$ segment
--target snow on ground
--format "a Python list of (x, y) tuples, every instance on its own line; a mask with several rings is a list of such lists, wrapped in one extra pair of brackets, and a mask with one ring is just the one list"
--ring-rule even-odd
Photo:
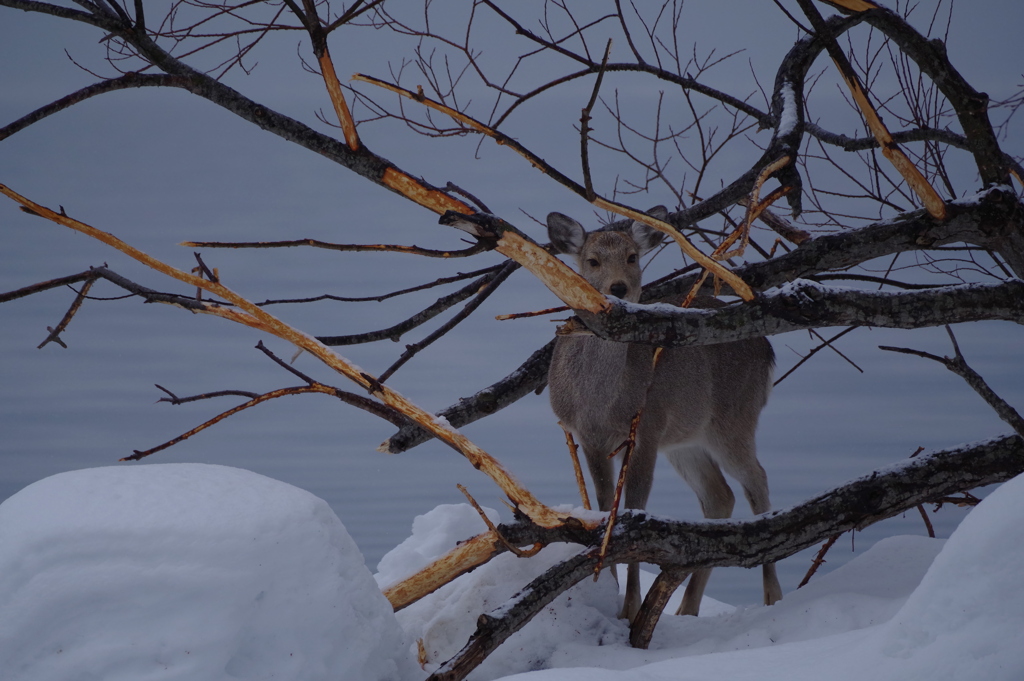
[[(0, 505), (0, 678), (24, 681), (211, 679), (419, 679), (460, 649), (474, 629), (478, 614), (494, 609), (551, 564), (573, 554), (579, 547), (552, 545), (530, 560), (505, 554), (395, 615), (377, 589), (415, 571), (462, 540), (484, 530), (483, 522), (469, 506), (442, 506), (416, 519), (411, 536), (381, 561), (375, 583), (347, 532), (325, 503), (300, 489), (245, 471), (215, 466), (182, 464), (92, 469), (59, 475), (34, 484)], [(891, 679), (1016, 681), (1024, 677), (1024, 587), (1024, 475), (990, 494), (945, 542), (917, 536), (895, 537), (881, 542), (847, 565), (815, 579), (774, 606), (731, 607), (705, 598), (700, 618), (664, 616), (648, 651), (629, 649), (625, 624), (616, 619), (618, 592), (611, 578), (583, 582), (559, 598), (510, 639), (469, 678), (529, 681), (682, 681), (712, 678), (801, 681)], [(425, 671), (413, 663), (417, 639), (422, 639), (428, 660)]]
[(946, 542), (918, 537), (897, 537), (881, 542), (856, 560), (792, 593), (771, 608), (754, 607), (711, 618), (664, 618), (650, 651), (583, 649), (577, 646), (565, 647), (553, 656), (554, 669), (513, 676), (516, 681), (692, 681), (704, 679), (814, 681), (913, 680), (946, 681), (979, 678), (1013, 681), (1024, 678), (1024, 647), (1020, 643), (1024, 625), (1024, 589), (1021, 584), (1024, 554), (1024, 475), (1004, 484), (973, 510)]
[(106, 681), (268, 679), (404, 679), (415, 667), (389, 605), (377, 589), (351, 537), (325, 502), (300, 489), (244, 470), (196, 464), (98, 468), (60, 474), (29, 486), (0, 505), (0, 677), (8, 681)]
[[(427, 670), (432, 671), (460, 651), (475, 630), (478, 616), (501, 606), (514, 594), (549, 567), (578, 553), (580, 545), (549, 545), (536, 556), (524, 559), (505, 553), (397, 613), (398, 620), (413, 640), (422, 639), (427, 655)], [(558, 647), (576, 642), (586, 647), (624, 643), (628, 638), (628, 627), (617, 619), (617, 589), (614, 579), (606, 571), (597, 582), (587, 579), (562, 595), (488, 657), (470, 678), (475, 679), (495, 679), (512, 673), (543, 667)], [(454, 547), (456, 543), (487, 530), (486, 526), (471, 505), (442, 505), (415, 520), (412, 535), (380, 560), (377, 581), (383, 586), (389, 585), (424, 566)], [(491, 509), (484, 509), (493, 521), (498, 522), (498, 514)]]

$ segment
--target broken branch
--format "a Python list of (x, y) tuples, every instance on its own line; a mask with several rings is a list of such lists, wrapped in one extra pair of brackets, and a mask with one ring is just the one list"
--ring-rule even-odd
[(336, 371), (364, 388), (383, 402), (416, 422), (469, 459), (473, 466), (488, 475), (518, 506), (522, 511), (539, 525), (549, 527), (561, 525), (565, 516), (544, 505), (526, 489), (495, 459), (467, 438), (361, 370), (314, 338), (295, 329), (218, 282), (209, 281), (174, 268), (133, 247), (114, 236), (35, 203), (0, 184), (0, 192), (40, 216), (103, 242), (155, 270), (182, 282), (221, 297), (237, 306), (239, 310), (211, 307), (208, 312), (273, 334), (312, 354)]

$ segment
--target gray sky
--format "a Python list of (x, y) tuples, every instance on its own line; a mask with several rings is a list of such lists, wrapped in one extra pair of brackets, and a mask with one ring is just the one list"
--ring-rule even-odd
[[(194, 267), (191, 251), (176, 245), (186, 239), (252, 240), (307, 237), (347, 243), (408, 243), (437, 248), (456, 248), (459, 236), (410, 203), (181, 91), (132, 90), (96, 97), (0, 142), (0, 181), (32, 199), (112, 233), (182, 269)], [(296, 383), (252, 348), (261, 338), (282, 356), (292, 355), (284, 344), (223, 321), (133, 300), (87, 303), (63, 337), (70, 347), (35, 349), (74, 297), (63, 289), (0, 306), (0, 499), (47, 475), (86, 466), (111, 465), (133, 450), (153, 447), (237, 403), (231, 399), (174, 407), (157, 403), (156, 382), (181, 395), (224, 389), (261, 391)], [(823, 352), (776, 389), (762, 420), (759, 445), (777, 508), (911, 454), (919, 446), (942, 448), (1009, 430), (962, 381), (932, 362), (879, 352), (877, 344), (906, 345), (945, 355), (950, 350), (943, 331), (858, 331), (846, 337), (841, 349), (866, 371), (859, 373), (834, 353)], [(405, 535), (413, 516), (439, 503), (461, 503), (455, 482), (467, 484), (483, 505), (500, 506), (497, 488), (452, 452), (433, 443), (393, 458), (373, 451), (393, 430), (387, 423), (318, 395), (265, 404), (150, 458), (155, 462), (209, 462), (248, 468), (307, 488), (330, 502), (373, 562)], [(548, 307), (558, 302), (525, 272), (519, 272), (468, 323), (397, 373), (390, 384), (427, 409), (439, 409), (505, 375), (552, 336), (553, 324), (543, 319), (496, 323), (494, 314)], [(506, 150), (474, 139), (426, 139), (393, 124), (360, 128), (369, 147), (437, 185), (451, 180), (481, 197), (498, 213), (544, 241), (540, 228), (519, 211), (539, 218), (553, 209), (592, 221), (592, 209)], [(392, 255), (292, 251), (204, 251), (204, 258), (234, 290), (250, 298), (381, 293), (501, 261), (494, 253), (456, 264)], [(99, 30), (0, 7), (0, 126), (95, 80), (67, 58), (103, 70)], [(755, 90), (751, 68), (766, 86), (797, 32), (771, 2), (745, 3), (741, 18), (732, 3), (688, 2), (680, 41), (697, 41), (700, 52), (748, 50), (710, 75), (710, 84), (743, 96)], [(183, 290), (96, 242), (20, 212), (0, 202), (0, 291), (105, 264), (151, 288)], [(573, 502), (574, 491), (562, 440), (543, 395), (525, 401), (464, 431), (508, 465), (544, 502)], [(1024, 4), (1008, 1), (957, 5), (948, 50), (964, 77), (996, 99), (1011, 95), (1024, 79), (1024, 47), (1019, 39)], [(297, 34), (269, 40), (251, 77), (236, 71), (226, 82), (258, 101), (327, 132), (312, 112), (331, 109), (319, 79), (300, 70), (296, 54)], [(528, 108), (511, 121), (511, 132), (565, 171), (578, 176), (578, 140), (570, 127), (590, 90), (590, 80)], [(1024, 407), (1023, 332), (1011, 324), (984, 323), (956, 329), (968, 361), (1017, 409)], [(392, 303), (328, 303), (272, 310), (311, 334), (345, 334), (385, 327), (437, 298), (437, 290)], [(330, 43), (340, 75), (361, 71), (384, 78), (407, 47), (374, 30), (338, 33)], [(684, 518), (700, 516), (690, 492), (663, 466), (651, 509)], [(735, 578), (716, 575), (707, 593), (734, 602), (760, 592), (755, 574), (738, 571)], [(388, 343), (340, 350), (373, 374), (383, 372), (403, 347)], [(781, 373), (813, 344), (803, 333), (773, 338)], [(659, 86), (634, 78), (610, 82), (632, 106), (650, 105)], [(726, 156), (710, 187), (739, 175), (757, 156)], [(885, 533), (922, 531), (917, 516), (866, 532), (864, 544)], [(783, 567), (783, 589), (792, 590), (807, 561), (795, 558)], [(488, 59), (514, 40), (508, 29), (494, 29)], [(829, 114), (838, 95), (823, 87), (811, 110)], [(1003, 145), (1011, 154), (1022, 154), (1019, 124)], [(296, 366), (340, 385), (306, 356)], [(596, 171), (606, 193), (618, 167), (603, 166)], [(947, 534), (960, 515), (943, 510), (938, 525)], [(656, 194), (636, 200), (644, 206), (671, 200)], [(918, 26), (931, 16), (926, 3), (914, 14)], [(411, 343), (427, 333), (420, 328), (402, 340)], [(96, 287), (96, 295), (118, 295), (112, 287)]]

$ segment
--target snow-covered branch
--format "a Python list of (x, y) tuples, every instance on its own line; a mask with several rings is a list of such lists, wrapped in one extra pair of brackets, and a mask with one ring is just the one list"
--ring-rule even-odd
[(640, 305), (616, 302), (611, 310), (604, 314), (578, 313), (589, 328), (602, 337), (612, 340), (670, 346), (711, 344), (779, 334), (796, 330), (837, 326), (862, 326), (909, 329), (983, 320), (1004, 320), (1024, 324), (1024, 281), (1012, 280), (997, 284), (971, 284), (923, 290), (892, 292), (830, 287), (806, 280), (799, 280), (766, 293), (751, 303), (737, 303), (718, 309), (685, 309), (666, 304)]

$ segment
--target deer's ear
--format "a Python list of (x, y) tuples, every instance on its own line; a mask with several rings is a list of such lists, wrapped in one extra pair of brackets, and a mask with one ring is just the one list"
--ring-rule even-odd
[[(638, 221), (634, 221), (631, 226), (630, 232), (634, 240), (637, 244), (641, 255), (645, 254), (660, 244), (664, 238), (664, 234)], [(647, 214), (656, 219), (664, 221), (668, 217), (668, 212), (665, 206), (659, 205), (647, 211)]]
[(555, 253), (574, 255), (578, 255), (581, 250), (586, 239), (586, 231), (577, 221), (563, 214), (556, 212), (552, 212), (547, 216), (548, 234)]
[(668, 218), (668, 209), (663, 205), (658, 205), (646, 211), (646, 214), (659, 220), (664, 221)]

